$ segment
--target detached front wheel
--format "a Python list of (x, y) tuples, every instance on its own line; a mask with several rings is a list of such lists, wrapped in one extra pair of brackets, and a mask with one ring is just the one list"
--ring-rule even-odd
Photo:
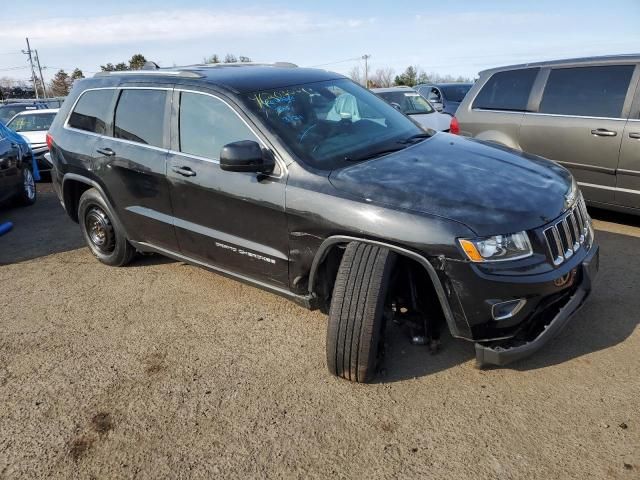
[(91, 188), (84, 192), (79, 200), (78, 217), (82, 232), (86, 242), (91, 251), (102, 263), (112, 266), (123, 266), (129, 263), (135, 254), (135, 250), (127, 240), (122, 228), (102, 197), (96, 189)]
[(374, 378), (379, 358), (384, 322), (384, 309), (392, 271), (396, 260), (396, 254), (383, 247), (353, 241), (346, 248), (336, 277), (329, 316), (327, 335), (327, 364), (331, 373), (348, 380), (362, 383), (370, 381)]

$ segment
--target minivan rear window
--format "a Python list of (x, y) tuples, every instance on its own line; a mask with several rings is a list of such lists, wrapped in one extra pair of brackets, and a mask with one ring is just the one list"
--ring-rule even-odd
[(539, 113), (545, 113), (566, 115), (619, 118), (621, 113), (635, 65), (608, 65), (606, 66), (593, 66), (555, 69), (551, 71), (544, 91), (539, 109)]
[(165, 117), (166, 91), (162, 90), (130, 89), (124, 89), (121, 94), (116, 107), (114, 121), (114, 137), (158, 147), (163, 147)]
[(539, 71), (539, 68), (530, 68), (500, 72), (493, 74), (476, 97), (473, 103), (472, 108), (492, 110), (525, 111), (532, 86)]
[(110, 114), (110, 108), (115, 90), (111, 89), (105, 89), (101, 90), (90, 90), (83, 93), (73, 109), (68, 121), (68, 125), (74, 128), (100, 134), (106, 133), (106, 127)]

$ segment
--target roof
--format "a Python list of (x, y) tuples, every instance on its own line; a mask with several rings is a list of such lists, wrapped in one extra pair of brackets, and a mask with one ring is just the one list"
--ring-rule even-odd
[(26, 115), (31, 114), (39, 114), (56, 113), (59, 111), (59, 107), (54, 109), (29, 109), (16, 113), (15, 117), (16, 116)]
[(375, 88), (369, 89), (373, 92), (376, 93), (380, 93), (408, 91), (415, 91), (414, 89), (408, 86), (397, 86), (393, 87)]
[(132, 80), (145, 81), (155, 77), (160, 78), (174, 77), (178, 83), (188, 80), (192, 81), (199, 79), (203, 82), (222, 87), (237, 93), (246, 93), (256, 91), (281, 88), (306, 83), (345, 78), (341, 75), (323, 70), (307, 68), (299, 68), (291, 64), (278, 63), (273, 64), (233, 63), (223, 64), (197, 65), (164, 69), (115, 72), (103, 72), (96, 74), (96, 77), (125, 77)]
[(420, 84), (416, 86), (426, 86), (445, 87), (463, 85), (473, 85), (473, 82), (446, 82), (442, 83), (436, 82), (437, 83), (427, 82), (429, 83)]
[(481, 71), (480, 74), (492, 73), (498, 71), (514, 69), (551, 66), (564, 65), (574, 65), (598, 63), (622, 63), (627, 62), (632, 63), (636, 63), (640, 62), (640, 54), (620, 54), (618, 55), (596, 56), (545, 61), (497, 67)]

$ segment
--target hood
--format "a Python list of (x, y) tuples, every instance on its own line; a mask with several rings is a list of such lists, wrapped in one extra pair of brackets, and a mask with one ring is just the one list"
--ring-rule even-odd
[(30, 131), (26, 132), (19, 132), (20, 135), (32, 146), (40, 144), (46, 144), (46, 135), (47, 131)]
[(408, 116), (422, 126), (438, 131), (450, 130), (451, 115), (434, 112), (429, 114), (414, 114)]
[(565, 195), (571, 188), (571, 176), (566, 169), (548, 160), (479, 141), (445, 133), (439, 133), (428, 139), (395, 153), (335, 170), (330, 175), (330, 181), (335, 188), (351, 195), (388, 206), (447, 218), (464, 224), (480, 236), (511, 233), (536, 228), (551, 221), (565, 211)]

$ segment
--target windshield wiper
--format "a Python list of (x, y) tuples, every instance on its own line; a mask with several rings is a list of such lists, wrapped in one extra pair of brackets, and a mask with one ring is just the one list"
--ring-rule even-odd
[(425, 139), (426, 138), (430, 138), (432, 135), (426, 132), (422, 132), (424, 133), (419, 133), (411, 136), (403, 140), (398, 141), (397, 143), (403, 144), (407, 144), (412, 143), (417, 140)]
[(407, 147), (403, 146), (404, 147), (398, 147), (386, 149), (374, 152), (370, 154), (359, 157), (354, 158), (347, 156), (343, 157), (345, 161), (354, 162), (362, 161), (376, 158), (392, 153), (402, 150)]

